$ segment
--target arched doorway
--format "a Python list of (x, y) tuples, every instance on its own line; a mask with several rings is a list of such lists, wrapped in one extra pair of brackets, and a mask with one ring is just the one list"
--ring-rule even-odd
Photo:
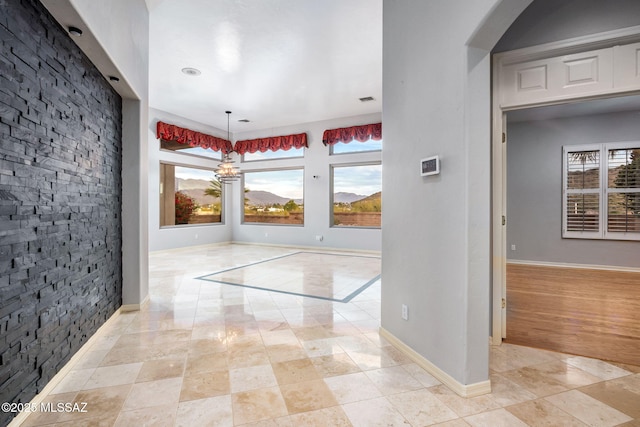
[[(516, 252), (520, 245), (507, 239), (507, 228), (513, 216), (507, 213), (507, 149), (510, 139), (506, 131), (507, 113), (518, 111), (510, 115), (522, 117), (527, 108), (545, 105), (562, 105), (573, 104), (572, 108), (592, 110), (594, 105), (606, 105), (602, 103), (581, 103), (582, 107), (576, 107), (576, 102), (588, 99), (604, 99), (636, 92), (640, 89), (637, 78), (626, 79), (621, 77), (630, 70), (629, 64), (633, 62), (633, 56), (637, 51), (636, 44), (640, 38), (640, 27), (630, 27), (620, 30), (585, 35), (568, 40), (553, 42), (512, 52), (506, 52), (494, 57), (493, 134), (493, 217), (494, 222), (493, 237), (494, 260), (493, 291), (493, 315), (492, 328), (494, 337), (506, 335), (506, 314), (510, 304), (506, 297), (506, 271), (507, 259), (517, 257)], [(549, 347), (553, 349), (583, 354), (579, 350), (562, 347)], [(511, 98), (507, 92), (512, 89), (513, 94), (520, 99)], [(560, 210), (550, 213), (560, 218)], [(602, 354), (586, 354), (596, 357), (604, 358)], [(568, 79), (559, 84), (554, 83), (559, 79)], [(529, 246), (534, 239), (528, 238), (526, 242)], [(625, 60), (625, 55), (630, 55), (631, 62)], [(538, 77), (543, 79), (531, 85)], [(554, 76), (554, 69), (561, 71)], [(560, 171), (556, 171), (560, 182)], [(584, 263), (594, 264), (593, 260)], [(610, 67), (614, 72), (608, 74)], [(560, 226), (557, 230), (559, 240)], [(513, 76), (511, 83), (506, 82)], [(511, 77), (505, 77), (512, 71)], [(599, 264), (605, 264), (604, 258)], [(545, 258), (539, 255), (538, 260)], [(566, 240), (561, 243), (566, 246)]]

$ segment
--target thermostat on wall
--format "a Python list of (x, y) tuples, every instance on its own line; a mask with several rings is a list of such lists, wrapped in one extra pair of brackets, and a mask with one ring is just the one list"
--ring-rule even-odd
[(435, 175), (440, 173), (440, 163), (439, 156), (438, 155), (430, 157), (421, 160), (421, 176)]

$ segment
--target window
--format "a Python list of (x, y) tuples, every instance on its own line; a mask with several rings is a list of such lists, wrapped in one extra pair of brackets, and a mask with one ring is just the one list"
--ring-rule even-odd
[(632, 143), (614, 143), (576, 146), (565, 146), (563, 150), (564, 155), (563, 176), (564, 187), (563, 208), (563, 237), (568, 238), (612, 239), (621, 240), (640, 240), (640, 142)]
[(278, 159), (289, 158), (304, 157), (304, 147), (298, 148), (293, 147), (288, 150), (284, 150), (272, 151), (270, 150), (263, 152), (258, 151), (254, 153), (250, 153), (248, 152), (243, 155), (242, 161), (245, 162), (258, 161), (265, 160)]
[[(380, 151), (382, 146), (382, 123), (373, 123), (369, 124), (325, 130), (322, 138), (323, 144), (331, 146), (330, 154), (352, 153), (356, 152), (373, 151)], [(338, 147), (333, 147), (337, 145), (341, 145)]]
[(222, 222), (222, 187), (215, 177), (215, 173), (211, 170), (180, 166), (164, 163), (160, 163), (160, 226), (162, 227), (191, 224), (209, 224)]
[(353, 141), (348, 143), (339, 142), (333, 145), (331, 145), (330, 152), (332, 154), (357, 153), (355, 152), (381, 151), (382, 147), (382, 140), (376, 140), (370, 139), (364, 142)]
[(382, 168), (381, 164), (363, 164), (359, 165), (332, 166), (332, 225), (338, 227), (370, 227), (379, 228), (381, 224), (381, 181)]
[(247, 172), (243, 173), (244, 189), (244, 223), (280, 224), (289, 225), (303, 225), (304, 221), (304, 174), (303, 169), (289, 169), (287, 170), (277, 170), (253, 172)]
[(197, 146), (193, 147), (186, 144), (182, 144), (175, 141), (171, 141), (161, 140), (161, 149), (173, 151), (181, 153), (216, 159), (221, 160), (221, 155), (220, 151), (215, 151), (209, 148), (205, 148)]

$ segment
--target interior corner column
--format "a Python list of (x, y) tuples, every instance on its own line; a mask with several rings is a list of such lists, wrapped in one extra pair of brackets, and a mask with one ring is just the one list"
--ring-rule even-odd
[(147, 129), (148, 110), (142, 101), (131, 99), (123, 99), (123, 158), (122, 181), (123, 185), (122, 216), (122, 236), (123, 306), (139, 306), (145, 302), (149, 292), (148, 275), (148, 135)]

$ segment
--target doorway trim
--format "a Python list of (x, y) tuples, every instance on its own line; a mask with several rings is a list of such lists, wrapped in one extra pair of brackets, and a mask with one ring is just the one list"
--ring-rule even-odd
[[(507, 209), (507, 148), (508, 140), (506, 112), (533, 107), (565, 104), (573, 102), (624, 96), (640, 91), (640, 80), (634, 85), (621, 88), (614, 87), (570, 95), (549, 96), (548, 92), (540, 91), (539, 100), (535, 96), (519, 102), (502, 103), (507, 89), (503, 85), (502, 77), (506, 71), (507, 66), (541, 60), (548, 60), (565, 56), (640, 42), (640, 26), (626, 28), (563, 40), (511, 51), (492, 54), (492, 130), (491, 134), (492, 142), (492, 308), (491, 345), (499, 345), (506, 336), (506, 275), (507, 255), (506, 224), (508, 220)], [(636, 60), (640, 62), (640, 54)]]

